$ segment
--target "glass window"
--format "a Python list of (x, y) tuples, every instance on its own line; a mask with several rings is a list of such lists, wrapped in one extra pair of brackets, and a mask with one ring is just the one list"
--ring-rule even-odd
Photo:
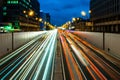
[(18, 1), (11, 1), (11, 4), (18, 4)]
[(7, 4), (10, 4), (12, 2), (8, 1), (7, 0)]
[(7, 14), (7, 12), (3, 12), (3, 16), (6, 16)]
[(8, 4), (18, 4), (18, 0), (10, 0), (12, 1), (8, 0), (7, 3)]
[(4, 5), (3, 10), (6, 11), (7, 9), (6, 5), (5, 7)]

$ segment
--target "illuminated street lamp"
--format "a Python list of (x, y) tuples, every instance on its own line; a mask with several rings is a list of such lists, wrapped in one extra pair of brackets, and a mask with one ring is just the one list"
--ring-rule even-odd
[(86, 16), (86, 12), (85, 11), (81, 11), (81, 15), (84, 16)]
[(78, 22), (80, 19), (81, 18), (77, 18)]
[(26, 10), (24, 10), (23, 13), (26, 14)]
[(42, 18), (39, 18), (39, 22), (42, 22)]
[(37, 21), (38, 19), (36, 16), (35, 20)]
[(69, 20), (68, 22), (69, 26), (71, 23)]
[(75, 22), (76, 20), (76, 18), (72, 18), (72, 22)]
[(89, 14), (91, 14), (91, 10), (89, 10)]
[(47, 23), (45, 20), (44, 24), (46, 25)]
[(24, 10), (23, 13), (28, 15), (29, 16), (34, 16), (34, 14), (35, 14), (33, 10), (28, 11)]
[(28, 13), (29, 16), (34, 16), (34, 11), (32, 10), (31, 9)]

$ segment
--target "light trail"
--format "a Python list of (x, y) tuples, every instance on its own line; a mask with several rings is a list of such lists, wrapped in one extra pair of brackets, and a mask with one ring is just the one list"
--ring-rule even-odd
[[(52, 30), (54, 31), (49, 31), (45, 33), (44, 34), (39, 36), (23, 46), (18, 49), (10, 54), (6, 56), (1, 59), (0, 58), (1, 63), (1, 67), (4, 66), (2, 70), (1, 68), (0, 74), (2, 74), (1, 78), (0, 79), (2, 80), (7, 79), (11, 80), (16, 79), (16, 80), (19, 79), (21, 80), (30, 79), (38, 80), (40, 78), (44, 78), (42, 79), (49, 77), (51, 77), (53, 73), (49, 72), (51, 74), (48, 76), (46, 72), (47, 70), (51, 71), (54, 59), (55, 55), (55, 51), (54, 49), (56, 44), (57, 30)], [(41, 73), (43, 69), (44, 68), (44, 74), (43, 74), (40, 76), (39, 76)], [(9, 64), (5, 64), (8, 63), (9, 60), (10, 62)], [(30, 75), (30, 73), (33, 69), (33, 71)], [(45, 65), (47, 67), (44, 67)], [(35, 66), (35, 70), (34, 68)], [(40, 40), (42, 41), (39, 41)], [(22, 53), (23, 52), (25, 53)]]
[[(72, 49), (73, 53), (72, 52), (75, 62), (77, 63), (79, 70), (81, 73), (84, 79), (90, 80), (88, 79), (97, 80), (106, 80), (110, 79), (119, 80), (120, 78), (120, 61), (109, 55), (108, 55), (103, 51), (95, 47), (83, 40), (76, 36), (72, 34), (68, 31), (62, 31), (61, 29), (60, 34), (60, 35), (62, 46), (63, 44), (63, 52), (68, 52), (69, 49)], [(67, 66), (70, 76), (69, 74), (70, 79), (75, 79), (75, 78), (72, 73), (74, 73), (73, 64), (75, 63), (70, 63), (71, 60), (73, 60), (72, 57), (68, 57), (68, 60), (67, 58), (68, 54), (64, 54), (67, 64), (66, 68)], [(66, 47), (66, 44), (68, 44), (69, 48)], [(72, 68), (72, 71), (69, 69)], [(67, 74), (68, 72), (64, 72)], [(66, 37), (64, 38), (66, 39), (61, 39), (63, 38)], [(61, 37), (61, 36), (63, 36), (65, 37)], [(67, 43), (64, 42), (66, 41)]]

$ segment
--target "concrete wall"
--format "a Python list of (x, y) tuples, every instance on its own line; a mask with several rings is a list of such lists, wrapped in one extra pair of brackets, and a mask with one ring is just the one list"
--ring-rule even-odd
[(0, 58), (3, 54), (4, 55), (9, 52), (12, 51), (12, 45), (11, 47), (12, 43), (12, 34), (8, 33), (6, 34), (0, 34)]
[(100, 48), (103, 49), (103, 34), (102, 33), (88, 32), (78, 32), (80, 33), (80, 37), (85, 40)]
[[(105, 51), (114, 56), (115, 57), (120, 59), (120, 34), (106, 33), (105, 34), (105, 42), (104, 47), (105, 45)], [(78, 32), (80, 33), (80, 37), (87, 41), (91, 43), (95, 46), (101, 49), (103, 49), (103, 33), (93, 32)]]
[[(17, 33), (13, 33), (13, 36), (12, 35), (12, 33), (0, 33), (0, 57), (1, 57), (8, 53), (12, 51), (12, 45), (14, 50), (15, 49), (16, 49), (26, 43), (31, 40), (43, 32), (15, 32)], [(14, 38), (12, 40), (12, 37)], [(12, 42), (13, 41), (13, 44)]]
[[(106, 33), (105, 36), (105, 50), (111, 54), (112, 55), (120, 59), (120, 34), (112, 34)], [(109, 47), (110, 50), (108, 50)]]
[(21, 32), (19, 33), (14, 33), (14, 49), (15, 49), (26, 43), (31, 40), (35, 37), (39, 35), (40, 34), (42, 33), (40, 32)]

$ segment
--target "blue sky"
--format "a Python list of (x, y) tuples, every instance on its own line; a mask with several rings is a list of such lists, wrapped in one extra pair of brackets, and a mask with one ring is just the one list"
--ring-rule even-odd
[(89, 10), (89, 4), (90, 0), (39, 0), (40, 4), (40, 8), (42, 11), (46, 13), (50, 13), (51, 19), (51, 23), (55, 25), (59, 26), (67, 22), (67, 21), (71, 21), (73, 17), (81, 17), (81, 16), (80, 12), (83, 11), (84, 11), (88, 14), (86, 15), (89, 16), (88, 12)]

